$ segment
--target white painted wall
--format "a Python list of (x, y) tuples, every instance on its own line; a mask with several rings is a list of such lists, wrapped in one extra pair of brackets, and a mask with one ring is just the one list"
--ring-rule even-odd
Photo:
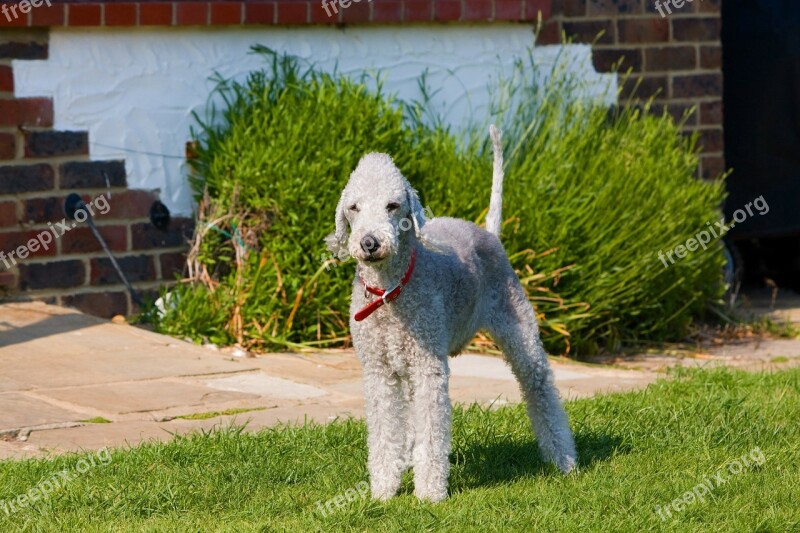
[[(407, 99), (419, 98), (417, 79), (427, 68), (429, 85), (440, 89), (433, 102), (456, 128), (470, 119), (485, 120), (489, 98), (487, 86), (490, 79), (512, 71), (514, 58), (522, 56), (533, 43), (532, 28), (520, 24), (470, 25), (398, 27), (310, 28), (112, 29), (51, 29), (50, 53), (47, 61), (14, 61), (16, 96), (48, 96), (54, 99), (56, 130), (89, 130), (91, 159), (125, 159), (130, 188), (161, 189), (162, 199), (176, 215), (186, 215), (192, 212), (192, 199), (186, 178), (187, 166), (183, 155), (193, 121), (191, 111), (203, 112), (213, 86), (208, 77), (216, 70), (225, 77), (244, 78), (249, 71), (263, 66), (262, 58), (248, 53), (251, 45), (260, 43), (280, 52), (286, 51), (331, 71), (337, 63), (340, 73), (356, 74), (368, 68), (383, 71), (386, 91)], [(595, 95), (616, 87), (611, 77), (593, 72), (590, 47), (576, 44), (567, 50), (575, 72), (583, 78)], [(561, 47), (538, 47), (534, 54), (541, 63), (553, 63)]]

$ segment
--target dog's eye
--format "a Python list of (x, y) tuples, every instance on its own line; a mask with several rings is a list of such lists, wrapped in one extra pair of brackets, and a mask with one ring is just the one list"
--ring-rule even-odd
[(359, 212), (359, 208), (358, 208), (357, 204), (351, 204), (353, 205), (349, 206), (349, 210), (355, 212)]
[(387, 210), (388, 212), (392, 212), (396, 211), (400, 207), (399, 203), (395, 202), (389, 202), (391, 203), (387, 204)]

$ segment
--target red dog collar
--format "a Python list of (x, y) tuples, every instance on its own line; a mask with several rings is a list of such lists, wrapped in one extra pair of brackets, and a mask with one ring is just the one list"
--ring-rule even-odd
[(381, 298), (372, 302), (356, 313), (354, 317), (356, 321), (362, 321), (371, 315), (375, 311), (386, 303), (396, 300), (400, 295), (404, 287), (409, 281), (412, 275), (414, 269), (416, 256), (416, 249), (413, 249), (408, 268), (401, 280), (399, 284), (389, 291), (382, 289), (368, 286), (359, 275), (359, 279), (367, 292), (380, 297)]

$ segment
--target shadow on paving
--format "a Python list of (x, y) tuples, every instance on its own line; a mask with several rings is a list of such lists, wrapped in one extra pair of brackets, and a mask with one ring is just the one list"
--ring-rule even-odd
[(82, 329), (94, 326), (105, 321), (77, 313), (54, 315), (46, 314), (46, 318), (31, 324), (19, 326), (0, 319), (0, 348), (11, 346)]

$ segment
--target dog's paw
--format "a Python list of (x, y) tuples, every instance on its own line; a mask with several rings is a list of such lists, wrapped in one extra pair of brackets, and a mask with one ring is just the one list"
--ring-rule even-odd
[(572, 472), (577, 472), (577, 455), (564, 455), (554, 460), (554, 462), (559, 469), (566, 475)]
[(447, 498), (447, 488), (439, 489), (425, 489), (415, 488), (414, 495), (420, 500), (428, 501), (434, 503), (440, 502)]
[(373, 499), (382, 501), (386, 501), (394, 497), (397, 493), (397, 489), (385, 486), (371, 486), (371, 494)]

